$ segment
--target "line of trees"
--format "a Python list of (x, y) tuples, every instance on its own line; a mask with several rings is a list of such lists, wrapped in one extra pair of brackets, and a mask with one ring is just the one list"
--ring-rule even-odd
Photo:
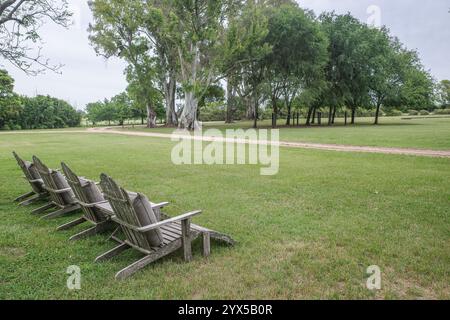
[[(140, 119), (143, 125), (146, 118), (146, 111), (138, 101), (132, 99), (132, 98), (126, 91), (109, 99), (87, 104), (85, 112), (87, 120), (91, 122), (94, 125), (101, 122), (106, 122), (110, 124), (113, 122), (123, 126), (126, 120), (135, 119)], [(163, 119), (165, 115), (165, 111), (161, 101), (156, 102), (156, 115), (158, 119)]]
[(21, 96), (14, 92), (14, 80), (6, 71), (0, 69), (0, 130), (35, 129), (45, 129), (56, 128), (75, 127), (80, 125), (82, 114), (78, 112), (67, 102), (53, 97), (39, 95), (35, 97), (31, 97)]
[[(378, 124), (382, 110), (397, 109), (429, 109), (435, 102), (435, 85), (432, 78), (422, 65), (417, 53), (406, 48), (384, 28), (372, 28), (348, 14), (324, 13), (317, 17), (310, 11), (304, 10), (293, 0), (192, 0), (188, 1), (178, 0), (91, 0), (89, 4), (95, 19), (89, 28), (91, 42), (97, 53), (106, 57), (120, 57), (128, 63), (126, 73), (129, 84), (128, 93), (145, 109), (148, 127), (155, 127), (159, 104), (162, 100), (166, 125), (189, 129), (198, 128), (198, 118), (202, 119), (200, 103), (213, 85), (226, 87), (225, 121), (232, 122), (244, 108), (245, 117), (253, 120), (256, 128), (258, 119), (270, 109), (274, 127), (280, 114), (286, 115), (286, 124), (291, 124), (293, 112), (303, 112), (307, 125), (312, 123), (318, 112), (327, 112), (330, 126), (334, 123), (336, 115), (347, 109), (353, 124), (359, 109), (374, 110), (374, 123)], [(184, 101), (178, 107), (176, 101)]]

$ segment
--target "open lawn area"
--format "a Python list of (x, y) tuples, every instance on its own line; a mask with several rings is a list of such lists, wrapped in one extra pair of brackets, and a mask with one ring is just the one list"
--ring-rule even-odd
[[(63, 133), (54, 132), (47, 134), (28, 133), (0, 135), (0, 295), (0, 299), (62, 299), (118, 299), (215, 299), (264, 299), (383, 299), (412, 298), (450, 299), (450, 159), (374, 154), (347, 153), (280, 148), (280, 174), (273, 176), (260, 176), (260, 166), (247, 165), (219, 166), (174, 166), (170, 157), (174, 143), (167, 139), (106, 134)], [(65, 161), (79, 174), (98, 181), (100, 173), (108, 173), (127, 189), (147, 194), (152, 202), (170, 201), (166, 211), (171, 216), (195, 209), (204, 210), (193, 222), (231, 235), (239, 243), (230, 248), (213, 241), (211, 257), (202, 258), (200, 243), (194, 242), (192, 263), (184, 263), (181, 252), (156, 261), (125, 281), (114, 281), (114, 274), (140, 256), (132, 250), (108, 262), (94, 264), (94, 258), (114, 246), (104, 234), (76, 242), (67, 241), (76, 230), (56, 232), (56, 227), (74, 218), (68, 217), (47, 221), (28, 213), (37, 206), (22, 208), (11, 202), (15, 197), (30, 190), (11, 154), (14, 150), (27, 159), (36, 154), (51, 167), (60, 168), (60, 161)], [(348, 144), (450, 149), (450, 119), (414, 120), (394, 120), (388, 123), (380, 127), (283, 129), (280, 139)], [(69, 291), (66, 286), (66, 268), (71, 265), (80, 265), (82, 276), (81, 290)], [(366, 289), (367, 267), (378, 265), (382, 273), (382, 289), (377, 292)]]
[[(404, 117), (382, 117), (379, 126), (373, 126), (373, 118), (357, 118), (357, 125), (352, 125), (344, 126), (344, 119), (336, 119), (336, 126), (328, 126), (323, 121), (322, 126), (305, 127), (301, 121), (301, 127), (282, 127), (280, 134), (281, 141), (298, 142), (307, 142), (363, 146), (389, 147), (414, 148), (440, 150), (450, 150), (450, 116), (422, 117), (406, 116)], [(253, 123), (249, 121), (227, 125), (219, 122), (205, 123), (203, 127), (206, 130), (213, 128), (224, 130), (232, 128), (251, 128)], [(139, 131), (171, 133), (173, 128), (163, 128), (147, 129), (140, 126), (123, 128), (123, 130), (135, 130)], [(267, 120), (259, 123), (260, 128), (269, 128), (271, 122)], [(277, 124), (281, 126), (285, 125), (285, 120), (279, 120)]]

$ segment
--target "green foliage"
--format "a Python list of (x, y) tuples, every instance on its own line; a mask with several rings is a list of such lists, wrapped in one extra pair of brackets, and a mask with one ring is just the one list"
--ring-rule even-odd
[(17, 121), (22, 111), (22, 106), (21, 101), (18, 95), (14, 93), (14, 79), (10, 77), (7, 71), (0, 69), (0, 130), (3, 129), (7, 130), (10, 129), (18, 129)]
[(5, 70), (0, 70), (0, 129), (8, 130), (29, 129), (40, 129), (74, 127), (79, 125), (81, 121), (81, 114), (66, 102), (62, 100), (48, 96), (26, 97), (21, 97), (14, 93), (14, 81)]
[(450, 106), (450, 80), (442, 80), (437, 86), (437, 96), (438, 102), (441, 106), (445, 108), (445, 107)]
[(439, 115), (450, 115), (450, 108), (445, 108), (447, 109), (436, 109), (434, 112), (434, 114)]
[(402, 116), (403, 112), (402, 114), (402, 111), (395, 109), (391, 109), (387, 111), (386, 112), (386, 116)]
[(225, 119), (226, 114), (225, 105), (223, 102), (210, 102), (205, 105), (201, 106), (200, 111), (200, 120), (203, 121), (224, 121)]
[[(366, 109), (377, 118), (384, 113), (396, 113), (396, 109), (433, 110), (437, 101), (443, 106), (449, 103), (450, 81), (445, 80), (436, 88), (428, 71), (424, 69), (416, 52), (409, 50), (385, 28), (372, 28), (349, 14), (324, 13), (317, 19), (311, 11), (301, 9), (294, 0), (275, 1), (201, 0), (195, 1), (141, 0), (94, 0), (89, 3), (95, 20), (89, 28), (91, 41), (97, 53), (107, 57), (117, 56), (129, 63), (125, 71), (129, 85), (127, 91), (132, 101), (132, 116), (147, 117), (149, 127), (155, 126), (154, 120), (166, 113), (166, 118), (184, 128), (195, 129), (198, 115), (207, 104), (204, 100), (205, 93), (215, 84), (220, 86), (220, 79), (227, 78), (233, 102), (228, 105), (238, 113), (258, 121), (260, 106), (271, 104), (276, 114), (307, 108), (308, 118), (318, 109), (330, 109), (335, 113), (344, 108), (351, 110), (352, 116), (361, 113), (360, 109)], [(179, 119), (175, 116), (173, 91), (183, 90), (184, 107), (179, 111)], [(122, 114), (120, 122), (131, 115), (126, 110)], [(111, 117), (103, 114), (102, 119)]]
[(81, 114), (74, 109), (70, 104), (62, 100), (48, 96), (40, 95), (32, 98), (28, 97), (22, 97), (23, 110), (20, 116), (19, 123), (23, 129), (39, 129), (62, 128), (79, 126), (81, 121)]
[[(112, 97), (111, 99), (87, 104), (86, 107), (86, 116), (88, 120), (94, 124), (101, 122), (107, 122), (109, 125), (112, 122), (116, 122), (120, 125), (124, 124), (126, 120), (145, 117), (145, 106), (143, 109), (138, 102), (132, 99), (131, 96), (125, 92)], [(164, 111), (161, 101), (156, 105), (156, 109), (159, 113), (159, 117), (164, 116)]]

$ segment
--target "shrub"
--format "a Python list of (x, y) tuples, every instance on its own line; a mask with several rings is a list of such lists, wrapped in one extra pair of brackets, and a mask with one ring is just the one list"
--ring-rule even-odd
[(439, 115), (450, 115), (450, 108), (446, 108), (448, 109), (438, 109), (434, 111), (434, 114)]
[[(376, 110), (372, 109), (368, 110), (366, 109), (358, 109), (356, 113), (357, 116), (360, 117), (374, 117), (376, 113)], [(348, 113), (351, 114), (351, 112)]]
[(426, 110), (421, 110), (419, 114), (421, 115), (425, 115), (425, 116), (430, 114), (430, 112)]
[(416, 110), (409, 110), (408, 113), (410, 116), (415, 116), (419, 115), (419, 112)]
[(393, 109), (386, 112), (387, 117), (388, 116), (402, 116), (402, 112), (401, 111), (396, 109)]

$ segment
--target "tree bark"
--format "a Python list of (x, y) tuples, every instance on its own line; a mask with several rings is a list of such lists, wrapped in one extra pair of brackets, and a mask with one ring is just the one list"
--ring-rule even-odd
[(311, 124), (311, 119), (312, 115), (313, 107), (309, 107), (307, 116), (306, 123), (305, 125), (308, 126), (312, 125)]
[(153, 109), (153, 108), (150, 103), (148, 104), (147, 105), (147, 128), (155, 128), (156, 126), (156, 113)]
[(286, 124), (288, 127), (291, 123), (291, 103), (287, 101), (285, 101), (285, 102), (287, 109), (287, 114), (288, 112), (287, 117)]
[(196, 130), (200, 128), (199, 124), (197, 120), (197, 115), (198, 101), (196, 97), (194, 92), (190, 91), (185, 93), (185, 105), (182, 113), (179, 120), (179, 128), (181, 129)]
[(254, 118), (254, 112), (253, 107), (252, 97), (247, 97), (245, 98), (246, 110), (246, 116), (247, 120), (253, 120)]
[(351, 120), (351, 124), (353, 125), (355, 124), (356, 108), (352, 108)]
[(378, 125), (379, 123), (379, 116), (381, 107), (381, 103), (379, 101), (377, 104), (375, 119), (374, 125)]
[(253, 128), (256, 129), (257, 127), (257, 123), (259, 114), (258, 98), (256, 93), (254, 94), (253, 103), (253, 107), (254, 123)]
[(272, 108), (273, 112), (272, 123), (272, 128), (276, 128), (277, 126), (278, 108), (277, 104), (277, 100), (275, 96), (272, 96)]
[(227, 83), (227, 101), (226, 116), (225, 123), (232, 123), (233, 121), (234, 99), (234, 92), (232, 82), (229, 77)]
[(314, 107), (312, 113), (312, 119), (311, 123), (314, 124), (315, 124), (316, 114), (316, 107)]
[(332, 117), (333, 107), (330, 106), (329, 108), (328, 119), (328, 126), (331, 126), (332, 122)]
[(169, 126), (177, 126), (178, 122), (178, 119), (177, 114), (175, 108), (176, 83), (176, 80), (175, 76), (172, 71), (171, 71), (168, 77), (167, 81), (163, 82), (165, 83), (165, 87), (164, 94), (165, 92), (166, 110), (166, 125)]
[(332, 119), (332, 124), (334, 125), (335, 124), (335, 120), (337, 111), (337, 107), (334, 107)]

